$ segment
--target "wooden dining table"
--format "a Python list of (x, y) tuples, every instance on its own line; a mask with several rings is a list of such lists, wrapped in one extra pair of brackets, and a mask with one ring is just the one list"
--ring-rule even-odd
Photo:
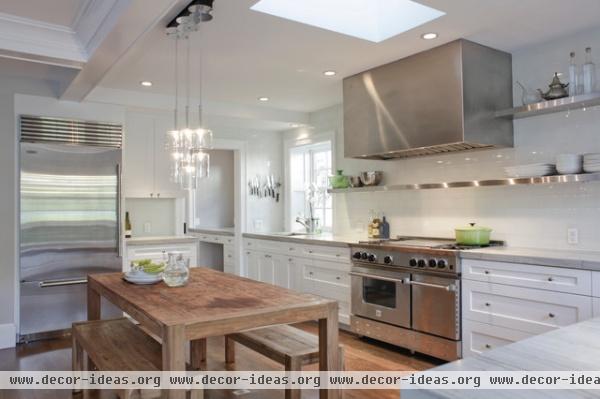
[[(213, 336), (220, 336), (273, 325), (286, 324), (317, 320), (319, 331), (319, 369), (323, 371), (340, 370), (338, 354), (338, 305), (336, 301), (295, 291), (202, 267), (191, 268), (188, 284), (182, 287), (171, 288), (162, 282), (154, 285), (134, 285), (123, 280), (122, 273), (95, 274), (88, 276), (87, 306), (88, 320), (97, 320), (101, 318), (101, 297), (105, 298), (135, 319), (141, 326), (162, 339), (162, 363), (164, 371), (186, 371), (186, 342), (191, 341), (191, 363), (196, 369), (202, 355), (204, 339)], [(341, 393), (337, 390), (320, 390), (320, 399), (338, 398)], [(179, 399), (185, 397), (185, 390), (170, 390), (162, 396)]]

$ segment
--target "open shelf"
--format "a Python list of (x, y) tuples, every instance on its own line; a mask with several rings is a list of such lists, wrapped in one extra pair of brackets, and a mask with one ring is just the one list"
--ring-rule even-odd
[(356, 188), (338, 189), (329, 189), (328, 193), (340, 193), (377, 192), (411, 190), (444, 189), (455, 188), (468, 188), (483, 187), (506, 186), (533, 185), (555, 184), (580, 183), (600, 181), (600, 173), (583, 173), (585, 174), (567, 175), (561, 175), (526, 178), (512, 178), (483, 180), (463, 181), (436, 183), (410, 184), (374, 186)]
[(500, 117), (516, 119), (525, 118), (539, 115), (578, 109), (599, 105), (600, 105), (600, 92), (595, 92), (597, 93), (585, 94), (548, 101), (536, 103), (499, 111), (496, 112), (496, 117)]

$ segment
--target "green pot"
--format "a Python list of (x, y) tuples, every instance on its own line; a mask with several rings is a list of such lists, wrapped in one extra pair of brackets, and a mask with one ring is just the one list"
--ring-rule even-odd
[(350, 186), (350, 182), (348, 176), (343, 175), (343, 170), (337, 170), (337, 174), (333, 176), (329, 176), (329, 182), (332, 188), (335, 189), (342, 189), (347, 188)]
[(485, 227), (480, 227), (475, 225), (475, 223), (471, 223), (470, 226), (455, 229), (455, 236), (457, 244), (461, 245), (480, 246), (484, 246), (489, 245), (490, 241), (490, 237), (492, 229)]

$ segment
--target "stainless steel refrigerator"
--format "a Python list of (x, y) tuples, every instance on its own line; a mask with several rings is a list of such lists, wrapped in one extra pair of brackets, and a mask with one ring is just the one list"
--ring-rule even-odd
[[(20, 320), (19, 327), (20, 341), (30, 341), (64, 334), (71, 326), (72, 322), (86, 319), (87, 274), (120, 271), (122, 267), (121, 250), (120, 205), (121, 125), (25, 116), (20, 116), (21, 137), (20, 150)], [(104, 303), (103, 317), (121, 314), (112, 304)]]

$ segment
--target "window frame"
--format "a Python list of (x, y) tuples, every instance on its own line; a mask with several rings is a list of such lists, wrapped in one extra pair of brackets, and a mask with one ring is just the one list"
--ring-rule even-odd
[[(336, 169), (336, 143), (334, 130), (312, 135), (306, 134), (301, 134), (297, 137), (292, 138), (284, 141), (284, 172), (286, 177), (284, 206), (285, 210), (284, 214), (285, 220), (284, 226), (286, 231), (291, 231), (298, 230), (300, 226), (292, 222), (292, 216), (295, 218), (291, 213), (292, 186), (291, 165), (291, 151), (295, 148), (310, 145), (317, 145), (320, 143), (331, 142), (331, 168), (332, 174)], [(332, 226), (322, 230), (325, 232), (331, 232), (334, 230), (335, 216), (335, 202), (332, 197)]]

